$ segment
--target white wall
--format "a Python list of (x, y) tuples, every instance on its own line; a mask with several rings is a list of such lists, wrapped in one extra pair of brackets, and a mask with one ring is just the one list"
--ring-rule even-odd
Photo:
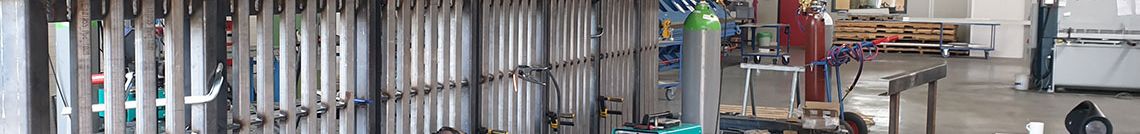
[[(1023, 0), (969, 0), (970, 5), (969, 18), (1018, 21), (1028, 21), (1028, 10), (1027, 1)], [(1025, 32), (1029, 31), (1029, 27), (1024, 23), (1006, 23), (999, 26), (996, 36), (996, 50), (991, 53), (991, 57), (1016, 58), (1021, 58), (1025, 56), (1024, 53), (1028, 45), (1028, 37)], [(980, 44), (989, 44), (991, 38), (990, 28), (987, 26), (974, 26), (970, 28), (970, 42)], [(971, 54), (980, 56), (981, 53), (976, 52)]]
[(970, 8), (967, 0), (908, 0), (908, 7), (906, 15), (909, 17), (922, 17), (945, 18), (964, 18), (968, 17), (969, 9)]

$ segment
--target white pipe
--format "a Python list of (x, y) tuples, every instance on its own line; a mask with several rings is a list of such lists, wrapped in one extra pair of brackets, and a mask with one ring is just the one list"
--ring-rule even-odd
[[(221, 86), (222, 84), (220, 82), (225, 80), (225, 77), (220, 77), (217, 83), (213, 85), (210, 93), (205, 96), (186, 96), (184, 100), (185, 100), (185, 104), (200, 104), (204, 103), (209, 102), (215, 99), (220, 91)], [(106, 107), (105, 104), (95, 104), (91, 106), (92, 112), (99, 112), (106, 111)], [(138, 107), (139, 101), (128, 101), (124, 103), (126, 109), (134, 109)], [(168, 101), (164, 98), (162, 99), (156, 99), (156, 106), (160, 106), (159, 107), (168, 105)], [(71, 107), (62, 107), (60, 113), (62, 115), (71, 115)]]

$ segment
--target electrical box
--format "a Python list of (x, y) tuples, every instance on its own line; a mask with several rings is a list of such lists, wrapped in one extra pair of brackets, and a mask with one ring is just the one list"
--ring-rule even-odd
[(638, 129), (630, 127), (625, 127), (617, 128), (613, 130), (612, 134), (702, 134), (701, 126), (694, 124), (681, 124), (674, 127), (664, 129), (652, 130), (648, 130)]

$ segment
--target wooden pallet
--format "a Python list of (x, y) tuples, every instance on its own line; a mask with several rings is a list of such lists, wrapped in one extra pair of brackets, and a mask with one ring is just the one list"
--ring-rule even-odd
[(845, 20), (852, 20), (871, 21), (891, 21), (901, 19), (901, 16), (886, 16), (866, 15), (850, 15), (852, 16), (847, 16), (849, 17)]
[[(877, 51), (881, 53), (907, 53), (926, 54), (930, 54), (941, 55), (941, 49), (936, 44), (924, 45), (899, 45), (885, 44), (881, 44), (877, 46)], [(954, 56), (965, 55), (969, 55), (969, 51), (961, 50), (950, 50), (949, 53)], [(838, 43), (849, 43), (855, 41), (835, 41)], [(864, 49), (865, 50), (870, 51), (869, 47)]]
[[(944, 34), (948, 36), (952, 36), (956, 34), (956, 30), (944, 30), (928, 29), (906, 28), (880, 28), (858, 27), (836, 27), (835, 32), (858, 33), (882, 33), (905, 34), (929, 34), (933, 35)], [(940, 31), (944, 31), (941, 34)]]
[(904, 22), (869, 22), (847, 21), (837, 21), (836, 26), (839, 27), (856, 27), (879, 28), (906, 28), (929, 29), (937, 29), (942, 28), (940, 29), (950, 30), (958, 28), (956, 25), (942, 25), (934, 23), (926, 23)]
[(948, 42), (953, 42), (957, 41), (955, 37), (950, 35), (945, 36), (925, 34), (903, 34), (881, 33), (857, 33), (841, 32), (837, 32), (833, 35), (836, 39), (851, 40), (871, 40), (875, 39), (888, 37), (893, 36), (898, 36), (899, 40), (908, 41), (938, 41), (940, 40)]

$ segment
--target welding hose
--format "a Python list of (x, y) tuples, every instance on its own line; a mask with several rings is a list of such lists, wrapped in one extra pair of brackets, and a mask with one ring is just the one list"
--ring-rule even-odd
[[(891, 36), (889, 37), (883, 38), (851, 44), (845, 44), (840, 46), (834, 47), (827, 53), (827, 57), (814, 63), (819, 64), (823, 64), (829, 71), (830, 67), (835, 67), (836, 79), (836, 87), (840, 90), (840, 94), (844, 94), (840, 99), (841, 103), (847, 97), (857, 84), (862, 74), (865, 61), (869, 61), (875, 59), (879, 53), (876, 49), (878, 48), (877, 45), (886, 42), (892, 42), (898, 40), (899, 36)], [(854, 80), (846, 91), (842, 91), (842, 85), (838, 76), (839, 66), (850, 62), (852, 60), (859, 61), (859, 66), (858, 71)], [(863, 52), (863, 47), (870, 47), (872, 50), (868, 52)], [(825, 88), (830, 88), (830, 82), (825, 83)], [(829, 81), (826, 76), (824, 81)], [(824, 73), (829, 73), (826, 69)]]

